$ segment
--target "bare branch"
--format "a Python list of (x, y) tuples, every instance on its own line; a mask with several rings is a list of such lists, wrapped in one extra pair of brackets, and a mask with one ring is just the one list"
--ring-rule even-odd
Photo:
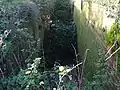
[[(84, 67), (85, 62), (87, 58), (87, 54), (89, 50), (90, 49), (86, 49), (84, 61), (83, 59), (84, 62), (81, 62), (73, 67), (70, 71), (64, 74), (63, 75), (60, 79), (59, 84), (59, 86), (61, 82), (64, 77), (65, 76), (74, 69), (78, 67), (78, 66), (83, 64), (83, 67)], [(83, 69), (84, 69), (85, 68), (83, 68)], [(83, 74), (82, 75), (83, 77)]]
[(114, 42), (114, 44), (112, 46), (105, 55), (106, 57), (115, 45), (116, 43), (116, 42)]
[(82, 68), (81, 75), (81, 82), (83, 77), (85, 64), (87, 58), (87, 54), (89, 50), (90, 49), (86, 49), (85, 55)]
[(22, 70), (22, 69), (14, 53), (13, 54), (13, 55), (17, 63), (20, 70)]
[(82, 62), (80, 63), (75, 66), (68, 72), (64, 74), (63, 75), (60, 79), (59, 86), (60, 84), (60, 83), (64, 77), (65, 76), (74, 69), (78, 67), (78, 66), (82, 64)]
[(104, 60), (106, 61), (109, 60), (112, 56), (120, 50), (120, 47), (108, 57)]
[[(77, 69), (77, 73), (78, 85), (78, 90), (80, 89), (80, 82), (81, 84), (80, 75), (80, 67), (78, 65)], [(77, 51), (74, 45), (72, 44), (71, 44), (74, 50), (75, 56), (76, 56), (76, 60), (77, 64), (79, 63)]]
[(1, 73), (3, 78), (4, 78), (4, 74), (1, 68), (0, 67), (0, 71)]

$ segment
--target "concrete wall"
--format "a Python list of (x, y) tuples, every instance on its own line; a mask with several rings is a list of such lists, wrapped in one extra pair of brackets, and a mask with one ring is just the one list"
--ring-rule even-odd
[[(108, 32), (111, 26), (115, 21), (115, 17), (111, 18), (113, 17), (108, 17), (107, 18), (108, 14), (112, 13), (110, 14), (115, 14), (115, 12), (112, 12), (106, 11), (106, 7), (95, 3), (89, 2), (83, 2), (83, 10), (82, 10), (85, 14), (85, 16), (88, 21), (91, 21), (89, 22), (95, 26), (95, 28), (99, 29), (103, 28), (107, 28), (106, 29)], [(81, 6), (81, 2), (80, 1), (82, 0), (75, 0), (75, 6), (77, 6), (80, 10)]]
[[(99, 52), (103, 52), (104, 50), (104, 42), (102, 37), (103, 37), (101, 33), (100, 35), (100, 31), (98, 34), (98, 30), (94, 27), (94, 29), (90, 23), (89, 25), (88, 19), (91, 18), (95, 18), (93, 17), (96, 13), (90, 17), (89, 16), (90, 12), (91, 13), (88, 8), (89, 8), (89, 6), (87, 3), (86, 6), (82, 9), (84, 10), (81, 10), (81, 6), (80, 2), (78, 2), (76, 1), (74, 5), (74, 19), (77, 26), (77, 35), (78, 45), (79, 53), (82, 58), (84, 58), (84, 54), (86, 50), (86, 49), (90, 49), (89, 50), (86, 63), (85, 69), (86, 75), (90, 77), (91, 75), (91, 78), (96, 69), (96, 65), (93, 63), (99, 60), (100, 58)], [(98, 22), (102, 19), (101, 18), (97, 18), (100, 20), (96, 21), (99, 23), (97, 24), (101, 24)], [(94, 17), (96, 18), (99, 16)], [(86, 7), (86, 11), (85, 9)]]

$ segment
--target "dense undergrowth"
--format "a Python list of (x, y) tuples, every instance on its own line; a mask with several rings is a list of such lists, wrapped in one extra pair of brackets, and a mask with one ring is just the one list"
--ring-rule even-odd
[[(0, 3), (0, 90), (51, 90), (55, 89), (60, 90), (117, 90), (119, 87), (119, 78), (115, 71), (112, 72), (106, 59), (104, 51), (101, 49), (93, 55), (93, 52), (88, 49), (88, 53), (86, 51), (83, 60), (80, 60), (77, 45), (77, 32), (76, 29), (84, 28), (86, 32), (89, 28), (85, 23), (81, 23), (81, 25), (75, 25), (73, 18), (73, 6), (69, 0), (2, 0)], [(78, 41), (78, 42), (86, 46), (86, 43), (93, 48), (94, 47), (94, 51), (99, 48), (97, 47), (92, 46), (91, 41), (82, 41)], [(110, 44), (113, 44), (113, 36), (111, 40), (111, 35), (108, 34), (108, 43), (110, 39)], [(86, 66), (91, 64), (97, 67), (93, 67), (95, 71), (94, 73), (89, 66), (88, 69)], [(98, 54), (98, 59), (91, 62), (91, 57), (97, 56)], [(86, 35), (93, 35), (90, 33)], [(118, 36), (118, 42), (119, 40), (119, 35)], [(94, 28), (90, 28), (91, 30)], [(90, 77), (90, 73), (92, 73)], [(113, 32), (113, 30), (110, 31)], [(87, 70), (87, 75), (86, 73)], [(119, 29), (118, 32), (119, 33)]]
[[(113, 52), (116, 51), (117, 47), (114, 51), (110, 50), (111, 45), (109, 48), (108, 44), (104, 43), (104, 39), (100, 37), (98, 33), (97, 34), (96, 29), (95, 27), (91, 27), (92, 21), (90, 18), (91, 22), (89, 22), (89, 19), (86, 19), (87, 15), (86, 14), (88, 9), (91, 9), (89, 8), (85, 8), (82, 10), (79, 8), (81, 7), (79, 2), (77, 2), (75, 7), (74, 19), (77, 26), (77, 31), (78, 47), (79, 52), (85, 52), (86, 49), (90, 49), (88, 53), (87, 59), (85, 64), (84, 73), (84, 78), (83, 85), (82, 85), (85, 90), (117, 90), (119, 87), (119, 75), (116, 71), (115, 62), (116, 61), (114, 57), (115, 54), (117, 54)], [(114, 28), (111, 33), (110, 35), (109, 33), (110, 38), (106, 38), (106, 42), (107, 41), (110, 41), (112, 37), (112, 46), (114, 42), (113, 38), (114, 38), (113, 36), (115, 28)], [(83, 53), (79, 54), (83, 56)], [(107, 43), (111, 44), (109, 42)], [(119, 33), (119, 28), (118, 31)], [(104, 51), (105, 49), (105, 53)], [(89, 16), (89, 13), (88, 14)], [(119, 35), (118, 36), (119, 38)], [(119, 45), (118, 46), (119, 48)]]
[[(118, 49), (120, 42), (120, 33), (119, 29), (120, 31), (119, 23), (120, 25), (119, 20), (118, 20), (114, 23), (113, 24), (111, 27), (110, 32), (107, 33), (106, 38), (106, 44), (110, 46), (114, 45), (115, 43), (115, 46), (112, 50), (113, 53), (116, 49)], [(119, 52), (115, 55), (113, 56), (117, 58), (118, 57), (117, 63), (118, 61), (117, 66), (117, 71), (120, 72), (120, 51), (117, 51)], [(116, 55), (117, 55), (117, 56), (116, 57)]]
[[(72, 44), (76, 46), (76, 31), (75, 25), (72, 18), (72, 12), (70, 6), (69, 1), (60, 0), (62, 1), (56, 0), (51, 1), (49, 0), (40, 0), (42, 1), (32, 0), (23, 1), (11, 0), (13, 1), (2, 0), (0, 3), (0, 35), (1, 33), (0, 40), (0, 48), (1, 46), (0, 53), (0, 90), (50, 90), (54, 88), (63, 88), (63, 87), (69, 90), (76, 90), (75, 83), (76, 82), (74, 82), (68, 78), (67, 83), (63, 82), (59, 82), (59, 66), (61, 65), (55, 65), (55, 62), (65, 65), (73, 64), (72, 60), (76, 58), (73, 51)], [(39, 37), (41, 41), (42, 42), (38, 43), (37, 38), (39, 40), (36, 35), (39, 35), (36, 33), (40, 33), (40, 37)], [(44, 30), (44, 33), (40, 32), (37, 31), (38, 28), (40, 31)], [(44, 36), (44, 40), (42, 43), (43, 37), (41, 37), (42, 36)], [(39, 50), (38, 46), (42, 47)], [(66, 60), (70, 59), (70, 61)], [(66, 14), (66, 16), (63, 15)]]

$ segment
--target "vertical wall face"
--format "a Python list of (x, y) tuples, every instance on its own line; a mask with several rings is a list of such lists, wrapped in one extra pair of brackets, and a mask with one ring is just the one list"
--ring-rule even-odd
[(76, 3), (78, 2), (75, 2), (74, 13), (74, 19), (77, 26), (77, 34), (78, 46), (79, 52), (81, 57), (84, 58), (84, 54), (86, 50), (86, 49), (90, 49), (89, 50), (86, 63), (85, 70), (87, 77), (89, 74), (89, 77), (92, 76), (92, 75), (95, 71), (95, 67), (94, 62), (98, 61), (100, 59), (99, 52), (100, 51), (104, 52), (102, 51), (104, 51), (103, 46), (103, 41), (99, 35), (96, 29), (91, 27), (90, 23), (89, 25), (87, 19), (89, 16), (85, 13), (89, 13), (89, 12), (87, 9), (86, 12), (84, 12), (82, 11), (80, 6), (79, 3), (81, 2)]

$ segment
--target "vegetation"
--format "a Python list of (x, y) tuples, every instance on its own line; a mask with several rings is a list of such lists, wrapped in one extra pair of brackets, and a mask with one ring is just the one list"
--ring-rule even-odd
[[(120, 39), (120, 33), (119, 29), (120, 31), (119, 22), (118, 20), (116, 23), (112, 23), (114, 24), (111, 26), (110, 32), (107, 33), (106, 37), (106, 41), (107, 45), (111, 46), (114, 45), (115, 42), (115, 46), (112, 50), (113, 53), (117, 48), (118, 50)], [(120, 51), (118, 51), (118, 55), (114, 57), (118, 57), (117, 69), (119, 73), (120, 69), (119, 71), (120, 68)]]
[[(104, 42), (103, 35), (96, 30), (98, 29), (88, 22), (86, 18), (85, 12), (82, 11), (80, 7), (73, 6), (74, 1), (66, 0), (1, 0), (0, 3), (0, 90), (118, 90), (120, 87), (119, 81), (120, 61), (119, 49), (120, 35), (119, 19), (113, 24), (109, 33), (106, 33), (105, 44)], [(115, 64), (117, 64), (117, 72), (113, 67), (110, 63), (116, 60)], [(96, 0), (97, 3), (107, 7), (109, 3), (104, 2), (100, 2)], [(114, 4), (116, 9), (116, 0), (110, 6), (111, 8)], [(106, 51), (106, 47), (110, 47), (109, 50)], [(118, 12), (117, 16), (119, 17), (119, 12)]]
[[(65, 62), (60, 59), (62, 59), (60, 55), (63, 52), (59, 49), (61, 48), (63, 50), (66, 48), (65, 54), (66, 53), (67, 57), (63, 60), (68, 59), (69, 55), (69, 51), (71, 56), (73, 55), (73, 57), (70, 57), (71, 61), (75, 57), (72, 46), (70, 45), (72, 44), (76, 46), (76, 30), (72, 17), (72, 13), (71, 9), (69, 5), (69, 1), (64, 1), (64, 0), (60, 2), (56, 0), (39, 0), (41, 1), (34, 0), (28, 0), (24, 1), (18, 0), (12, 0), (10, 1), (6, 0), (2, 0), (0, 3), (0, 49), (0, 77), (1, 75), (0, 82), (0, 90), (15, 90), (19, 89), (20, 90), (50, 90), (50, 89), (59, 87), (59, 70), (55, 64), (55, 62), (57, 62), (61, 64), (68, 65), (68, 61)], [(62, 88), (64, 87), (68, 89), (70, 88), (74, 88), (75, 90), (75, 83), (68, 79), (69, 83), (65, 84), (60, 83)], [(69, 16), (64, 17), (63, 14), (67, 14)], [(66, 5), (62, 6), (62, 4), (63, 3)], [(63, 8), (61, 8), (57, 7), (59, 6)], [(51, 57), (54, 55), (56, 57)], [(73, 64), (72, 62), (69, 63)], [(67, 54), (68, 51), (68, 56)], [(52, 61), (52, 66), (51, 64)]]

